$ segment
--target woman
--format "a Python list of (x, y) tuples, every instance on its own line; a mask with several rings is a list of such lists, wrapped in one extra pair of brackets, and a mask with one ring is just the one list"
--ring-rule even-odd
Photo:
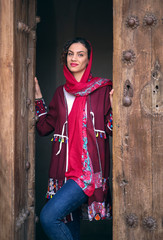
[(80, 234), (80, 220), (79, 207), (84, 203), (88, 203), (88, 214), (89, 220), (110, 218), (108, 197), (109, 157), (109, 140), (108, 135), (111, 134), (112, 123), (111, 106), (113, 91), (111, 88), (112, 84), (110, 80), (99, 78), (94, 78), (91, 73), (92, 57), (92, 49), (90, 43), (82, 38), (76, 38), (66, 43), (64, 47), (62, 55), (63, 69), (66, 82), (63, 86), (58, 87), (49, 106), (49, 112), (46, 111), (45, 105), (37, 79), (35, 77), (36, 95), (36, 113), (39, 117), (37, 124), (37, 129), (40, 135), (47, 135), (54, 131), (54, 135), (52, 141), (52, 154), (49, 175), (49, 181), (47, 194), (47, 198), (50, 199), (41, 212), (40, 219), (45, 232), (50, 239), (77, 240)]

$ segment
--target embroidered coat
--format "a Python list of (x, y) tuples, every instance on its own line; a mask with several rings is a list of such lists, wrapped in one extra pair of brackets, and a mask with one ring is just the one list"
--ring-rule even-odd
[[(97, 157), (100, 162), (102, 173), (102, 180), (97, 177), (96, 182), (97, 187), (102, 188), (103, 194), (99, 190), (98, 200), (98, 204), (95, 203), (93, 198), (90, 197), (92, 207), (89, 206), (88, 215), (90, 220), (95, 219), (97, 220), (111, 217), (110, 216), (110, 199), (108, 199), (109, 183), (108, 184), (109, 174), (109, 163), (110, 159), (109, 146), (109, 135), (112, 135), (111, 129), (112, 125), (110, 100), (109, 93), (111, 89), (111, 86), (105, 86), (96, 90), (87, 96), (87, 125), (88, 147), (89, 154), (92, 161)], [(49, 106), (49, 110), (50, 111), (46, 112), (46, 108), (42, 101), (36, 101), (36, 113), (39, 117), (39, 121), (37, 123), (37, 130), (41, 136), (45, 136), (54, 131), (54, 137), (52, 143), (52, 150), (51, 161), (49, 171), (49, 183), (48, 187), (47, 198), (49, 198), (64, 184), (65, 178), (67, 150), (68, 132), (68, 113), (66, 100), (64, 95), (63, 86), (57, 87), (57, 89), (51, 102)], [(98, 207), (99, 203), (103, 204), (99, 207), (104, 209), (98, 212)], [(93, 168), (96, 168), (95, 164)]]

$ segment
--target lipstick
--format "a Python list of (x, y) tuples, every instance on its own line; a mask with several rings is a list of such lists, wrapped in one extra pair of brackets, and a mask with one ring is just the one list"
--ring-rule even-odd
[(74, 63), (69, 64), (73, 67), (75, 67), (79, 65), (75, 63)]

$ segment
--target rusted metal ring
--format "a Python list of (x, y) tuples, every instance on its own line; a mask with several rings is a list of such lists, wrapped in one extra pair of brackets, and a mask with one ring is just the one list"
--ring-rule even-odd
[(128, 65), (132, 64), (135, 60), (136, 56), (133, 50), (126, 50), (128, 51), (123, 51), (122, 57), (122, 61), (126, 64)]
[(152, 27), (156, 25), (158, 20), (157, 19), (154, 14), (150, 13), (147, 13), (144, 17), (143, 21), (143, 25), (151, 28)]
[(126, 216), (126, 222), (127, 226), (128, 226), (132, 228), (136, 228), (138, 225), (138, 217), (134, 214), (130, 214)]
[(138, 27), (139, 25), (139, 20), (137, 16), (129, 16), (126, 20), (126, 26), (129, 28), (134, 29)]
[(156, 230), (157, 226), (157, 222), (156, 221), (153, 217), (149, 216), (151, 217), (145, 217), (143, 220), (143, 224), (144, 228), (145, 228), (150, 231)]

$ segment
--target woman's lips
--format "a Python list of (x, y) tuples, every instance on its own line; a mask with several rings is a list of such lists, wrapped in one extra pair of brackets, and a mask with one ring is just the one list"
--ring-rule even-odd
[(79, 65), (75, 63), (74, 63), (69, 64), (73, 67), (75, 67)]

